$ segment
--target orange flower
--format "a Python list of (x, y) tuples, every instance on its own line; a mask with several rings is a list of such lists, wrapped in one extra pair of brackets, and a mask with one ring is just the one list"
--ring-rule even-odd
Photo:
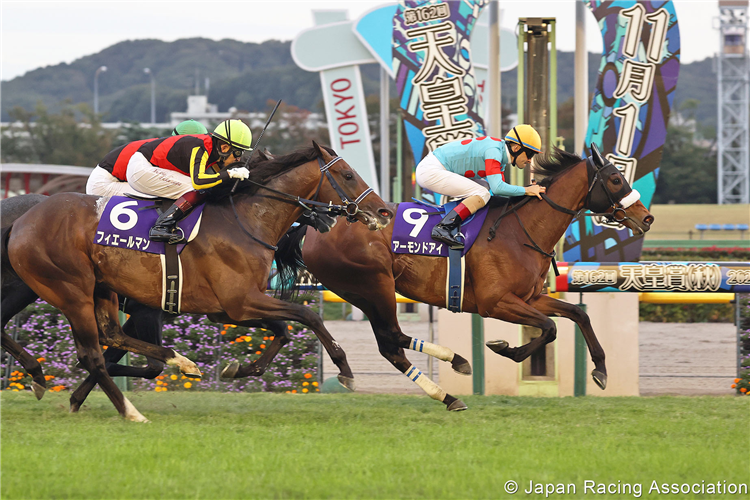
[(235, 342), (234, 341), (230, 341), (230, 344), (234, 344)]
[(303, 393), (307, 393), (308, 391), (309, 390), (305, 388), (303, 389), (302, 390)]
[(736, 388), (736, 384), (732, 384), (731, 387), (732, 388), (734, 388), (732, 389)]
[(263, 349), (267, 346), (265, 344), (261, 344), (260, 347), (262, 349)]
[(220, 333), (221, 335), (225, 335), (226, 334), (226, 330), (222, 330)]
[(43, 357), (39, 357), (41, 358), (37, 358), (37, 360), (40, 364), (41, 363), (45, 361), (45, 358)]
[(288, 330), (291, 330), (289, 331), (293, 330), (293, 327), (291, 325), (288, 325)]
[(268, 340), (268, 337), (263, 337), (263, 340), (266, 341)]
[(313, 381), (315, 382), (312, 382), (312, 384), (314, 387), (318, 387), (318, 385), (319, 385), (317, 381)]
[(185, 384), (184, 382), (184, 387), (188, 389), (192, 387), (192, 384), (190, 382), (186, 382)]
[(310, 384), (307, 382), (303, 382), (302, 386), (303, 384), (303, 386), (307, 386)]
[(177, 380), (178, 376), (177, 378), (177, 375), (174, 375), (174, 374), (170, 376), (171, 380)]
[(320, 389), (316, 389), (316, 392), (320, 392)]
[(56, 377), (52, 375), (45, 375), (45, 380), (49, 381), (50, 380)]
[(292, 393), (297, 393), (297, 390), (292, 390)]
[(254, 354), (259, 355), (261, 354), (261, 351), (255, 351), (257, 352)]
[(734, 381), (735, 384), (740, 382), (741, 379), (739, 378), (735, 378)]
[(269, 340), (273, 341), (275, 337), (273, 336), (271, 336), (270, 335)]
[(745, 393), (747, 392), (747, 388), (743, 387), (741, 389), (740, 387), (740, 392), (744, 394)]
[(312, 378), (312, 374), (308, 373), (305, 373), (304, 376), (304, 378), (308, 379)]

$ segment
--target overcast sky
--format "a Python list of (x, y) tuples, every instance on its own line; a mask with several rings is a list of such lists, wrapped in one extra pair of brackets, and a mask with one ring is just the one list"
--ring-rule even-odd
[[(271, 39), (291, 40), (301, 31), (312, 26), (312, 9), (346, 9), (352, 21), (369, 10), (389, 2), (348, 0), (344, 1), (248, 1), (236, 2), (204, 1), (198, 2), (153, 0), (148, 2), (103, 0), (89, 1), (14, 1), (2, 0), (0, 4), (1, 80), (8, 80), (34, 69), (63, 62), (69, 63), (81, 57), (93, 54), (120, 41), (136, 39), (157, 39), (172, 41), (182, 38), (201, 37), (219, 40), (225, 38), (249, 42), (260, 42)], [(718, 1), (674, 0), (680, 25), (682, 62), (687, 63), (704, 59), (718, 53)], [(574, 51), (575, 7), (574, 0), (539, 0), (501, 1), (503, 28), (513, 29), (519, 17), (557, 17), (558, 50)], [(587, 44), (590, 51), (601, 53), (601, 37), (591, 14), (587, 20)]]

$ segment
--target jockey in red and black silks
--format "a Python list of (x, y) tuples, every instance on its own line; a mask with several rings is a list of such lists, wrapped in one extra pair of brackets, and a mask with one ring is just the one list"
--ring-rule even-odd
[[(129, 161), (142, 145), (148, 142), (158, 140), (158, 138), (152, 138), (132, 142), (118, 147), (108, 153), (92, 171), (87, 181), (86, 188), (86, 194), (100, 196), (121, 196), (134, 191), (127, 182), (126, 174)], [(207, 134), (207, 129), (201, 123), (194, 120), (187, 120), (178, 124), (173, 130), (172, 135), (201, 134)]]
[(211, 134), (174, 136), (144, 143), (130, 159), (127, 168), (127, 181), (132, 188), (143, 193), (176, 200), (172, 206), (161, 214), (150, 233), (150, 238), (155, 241), (168, 241), (171, 245), (182, 241), (182, 234), (174, 232), (178, 221), (185, 217), (193, 207), (203, 202), (205, 195), (197, 190), (205, 190), (219, 185), (229, 179), (248, 179), (249, 171), (244, 167), (227, 168), (237, 163), (245, 151), (251, 150), (252, 135), (249, 127), (239, 120), (228, 120), (221, 123)]
[[(461, 249), (465, 246), (452, 232), (457, 232), (462, 222), (478, 210), (486, 205), (492, 195), (507, 197), (525, 195), (538, 197), (547, 190), (537, 184), (525, 187), (508, 184), (511, 164), (522, 169), (530, 165), (532, 157), (541, 151), (541, 138), (534, 128), (528, 125), (517, 125), (506, 136), (504, 140), (491, 137), (481, 137), (448, 143), (439, 147), (425, 157), (416, 168), (416, 181), (422, 187), (443, 195), (458, 198), (464, 198), (462, 202), (447, 214), (440, 223), (434, 227), (431, 235), (434, 240), (442, 242), (455, 249)], [(490, 190), (471, 180), (475, 176), (484, 177), (490, 185)]]

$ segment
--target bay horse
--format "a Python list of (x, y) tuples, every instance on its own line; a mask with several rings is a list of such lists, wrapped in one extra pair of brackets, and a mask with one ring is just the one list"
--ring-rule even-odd
[[(4, 331), (10, 319), (38, 298), (35, 292), (14, 273), (6, 273), (2, 278), (0, 313), (2, 317), (0, 323), (2, 330), (0, 334), (2, 348), (12, 355), (32, 377), (31, 387), (37, 399), (41, 399), (46, 391), (46, 380), (40, 363), (10, 336)], [(122, 305), (121, 310), (129, 316), (122, 328), (126, 335), (158, 346), (162, 346), (162, 330), (164, 322), (170, 320), (172, 315), (160, 309), (152, 309), (127, 298), (118, 297)], [(107, 372), (111, 376), (137, 377), (152, 380), (162, 373), (165, 364), (154, 358), (146, 357), (147, 366), (134, 366), (117, 364), (127, 351), (112, 347), (103, 352)], [(240, 376), (258, 376), (263, 375), (278, 349), (290, 341), (286, 322), (276, 321), (250, 320), (243, 325), (268, 329), (275, 340), (278, 336), (279, 340), (273, 348), (264, 350), (264, 354), (248, 365)], [(32, 207), (45, 200), (49, 197), (41, 194), (24, 194), (0, 200), (0, 227), (7, 228)], [(305, 213), (297, 219), (299, 223), (311, 225), (320, 231), (330, 230), (334, 221), (321, 213), (312, 214)], [(76, 392), (74, 411), (78, 409), (96, 384), (90, 382), (80, 385)], [(269, 159), (261, 150), (260, 156), (263, 161)]]
[[(206, 314), (214, 321), (243, 325), (253, 319), (298, 321), (313, 330), (340, 371), (339, 380), (351, 388), (353, 377), (344, 352), (325, 329), (321, 319), (309, 308), (270, 297), (265, 292), (276, 243), (310, 203), (326, 204), (373, 231), (386, 228), (393, 215), (385, 204), (345, 161), (328, 148), (322, 148), (313, 141), (313, 148), (261, 162), (252, 168), (249, 179), (240, 183), (236, 194), (208, 201), (203, 214), (201, 234), (181, 254), (184, 276), (181, 312)], [(178, 367), (187, 376), (200, 377), (200, 372), (194, 363), (171, 349), (155, 346), (124, 335), (119, 324), (117, 293), (152, 308), (160, 307), (162, 292), (160, 256), (93, 244), (101, 207), (100, 198), (72, 193), (60, 193), (34, 206), (2, 232), (3, 261), (2, 274), (14, 273), (40, 297), (63, 313), (69, 321), (81, 363), (90, 374), (88, 383), (98, 383), (122, 416), (129, 420), (146, 421), (145, 417), (125, 398), (107, 373), (99, 344), (139, 353)], [(71, 410), (77, 403), (75, 391), (71, 398)]]
[[(539, 183), (548, 189), (543, 200), (532, 197), (513, 198), (508, 205), (493, 197), (486, 219), (476, 242), (466, 255), (466, 270), (463, 311), (512, 323), (541, 328), (542, 334), (525, 345), (511, 348), (506, 341), (489, 341), (486, 345), (496, 353), (520, 363), (535, 351), (556, 338), (556, 325), (548, 316), (559, 316), (573, 320), (581, 329), (595, 366), (591, 377), (601, 389), (605, 389), (607, 380), (604, 352), (596, 337), (586, 313), (577, 306), (542, 294), (554, 249), (573, 219), (584, 209), (603, 214), (641, 235), (648, 231), (654, 219), (617, 168), (603, 158), (592, 144), (592, 156), (587, 160), (556, 148), (552, 153), (537, 158), (533, 173), (547, 177)], [(363, 311), (371, 323), (381, 354), (399, 370), (413, 380), (418, 372), (405, 356), (404, 349), (418, 350), (451, 363), (455, 371), (470, 375), (471, 369), (467, 361), (447, 348), (412, 338), (402, 333), (397, 322), (395, 292), (419, 302), (446, 307), (446, 258), (407, 254), (394, 254), (391, 250), (392, 224), (389, 229), (375, 233), (368, 232), (359, 227), (335, 227), (329, 233), (321, 234), (299, 228), (291, 230), (289, 266), (302, 259), (307, 268), (323, 285)], [(415, 382), (432, 398), (443, 402), (449, 410), (464, 410), (467, 406), (420, 373)], [(305, 238), (300, 252), (299, 243), (303, 234)], [(389, 205), (394, 214), (398, 205)]]

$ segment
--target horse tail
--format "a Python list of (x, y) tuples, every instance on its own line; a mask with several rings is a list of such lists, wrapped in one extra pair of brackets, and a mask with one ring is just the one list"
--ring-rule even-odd
[(10, 226), (0, 229), (0, 252), (1, 280), (3, 284), (7, 283), (11, 280), (15, 279), (19, 279), (15, 271), (12, 267), (8, 255), (8, 243), (12, 227), (12, 223)]
[(306, 268), (302, 256), (302, 241), (306, 233), (307, 226), (301, 225), (296, 227), (292, 227), (281, 239), (277, 244), (278, 248), (275, 254), (275, 260), (278, 273), (278, 282), (277, 295), (283, 300), (287, 300), (293, 297), (298, 292), (297, 282), (298, 270)]

